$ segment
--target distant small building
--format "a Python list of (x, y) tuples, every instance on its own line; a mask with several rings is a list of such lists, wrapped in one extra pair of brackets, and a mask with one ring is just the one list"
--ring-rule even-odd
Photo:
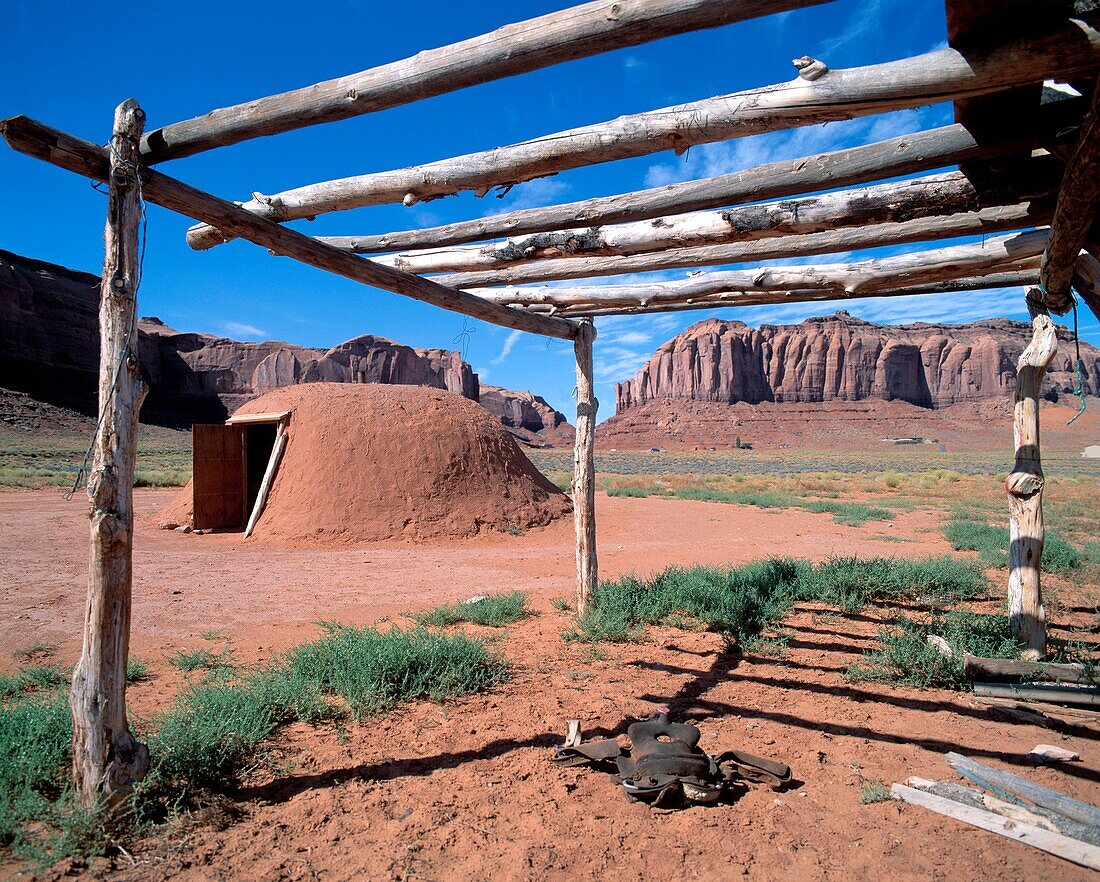
[(1100, 445), (1091, 445), (1084, 448), (1082, 452), (1082, 457), (1087, 458), (1096, 458), (1100, 459)]

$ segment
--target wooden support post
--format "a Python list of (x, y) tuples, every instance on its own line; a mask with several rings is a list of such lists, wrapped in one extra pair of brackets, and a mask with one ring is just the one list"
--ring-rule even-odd
[(82, 654), (73, 674), (70, 701), (73, 719), (73, 770), (76, 795), (85, 806), (118, 803), (145, 774), (149, 764), (148, 749), (130, 734), (125, 699), (132, 588), (133, 483), (138, 413), (146, 391), (137, 357), (136, 294), (140, 274), (139, 229), (142, 213), (142, 194), (138, 172), (140, 140), (146, 115), (132, 98), (116, 108), (111, 146), (108, 210), (105, 232), (105, 260), (101, 286), (100, 327), (99, 416), (88, 489), (91, 506), (91, 552)]
[(1018, 360), (1018, 375), (1014, 403), (1015, 466), (1004, 482), (1010, 505), (1010, 532), (1008, 596), (1009, 616), (1013, 632), (1027, 645), (1026, 656), (1031, 660), (1041, 659), (1046, 653), (1046, 627), (1040, 579), (1044, 534), (1042, 506), (1043, 474), (1040, 455), (1039, 397), (1045, 372), (1057, 349), (1057, 338), (1055, 326), (1041, 303), (1042, 293), (1033, 287), (1028, 293), (1028, 301), (1032, 316), (1033, 338)]
[(591, 321), (583, 321), (574, 340), (577, 369), (577, 414), (574, 459), (573, 498), (576, 538), (577, 585), (576, 612), (578, 616), (584, 615), (598, 580), (597, 550), (596, 546), (594, 441), (598, 403), (593, 390), (593, 342), (596, 336), (595, 328)]

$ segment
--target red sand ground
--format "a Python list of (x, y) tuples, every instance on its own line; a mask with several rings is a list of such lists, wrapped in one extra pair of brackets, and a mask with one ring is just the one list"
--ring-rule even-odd
[[(442, 390), (424, 387), (373, 384), (311, 383), (278, 389), (243, 405), (237, 414), (290, 412), (287, 442), (268, 501), (253, 534), (255, 541), (345, 543), (401, 538), (413, 539), (468, 537), (482, 532), (542, 526), (572, 511), (570, 499), (532, 465), (497, 419), (474, 402)], [(162, 522), (188, 523), (191, 503), (191, 484), (183, 489)]]
[[(730, 655), (715, 635), (656, 629), (645, 644), (601, 647), (601, 655), (559, 639), (569, 616), (552, 610), (549, 600), (572, 592), (572, 519), (516, 536), (484, 536), (463, 542), (290, 549), (244, 543), (235, 535), (194, 536), (155, 530), (151, 517), (173, 492), (138, 490), (133, 650), (153, 667), (154, 679), (130, 689), (135, 717), (147, 717), (171, 700), (181, 679), (163, 660), (176, 650), (203, 647), (202, 633), (219, 628), (246, 662), (318, 635), (317, 619), (366, 623), (478, 593), (519, 588), (529, 592), (540, 616), (510, 627), (498, 647), (518, 667), (515, 680), (488, 693), (442, 704), (419, 702), (384, 717), (374, 726), (295, 727), (277, 738), (269, 771), (259, 771), (233, 800), (237, 817), (218, 825), (199, 821), (135, 848), (133, 856), (63, 864), (41, 878), (86, 872), (122, 880), (501, 879), (559, 880), (662, 879), (1086, 880), (1091, 874), (1060, 859), (897, 802), (860, 805), (861, 783), (902, 781), (909, 775), (952, 779), (942, 752), (955, 749), (1092, 802), (1100, 801), (1098, 730), (1076, 725), (1063, 734), (993, 716), (965, 694), (846, 683), (840, 672), (864, 650), (889, 609), (829, 621), (806, 608), (789, 620), (795, 636), (782, 660)], [(914, 555), (948, 550), (923, 513), (903, 514), (889, 524), (858, 528), (835, 525), (829, 516), (662, 499), (614, 499), (598, 498), (602, 575), (652, 571), (671, 563), (735, 563), (777, 553), (820, 559), (835, 553)], [(669, 813), (628, 802), (608, 778), (586, 770), (556, 768), (546, 760), (568, 716), (581, 717), (586, 733), (616, 732), (666, 702), (678, 718), (698, 721), (708, 751), (737, 747), (789, 761), (800, 784), (787, 793), (753, 790), (736, 803)], [(56, 491), (0, 492), (0, 646), (10, 651), (36, 640), (56, 641), (64, 664), (76, 659), (82, 618), (87, 524), (81, 502), (63, 503)], [(1022, 755), (1042, 741), (1078, 750), (1085, 762), (1058, 768), (1028, 768)], [(913, 538), (913, 543), (873, 540), (881, 532)]]

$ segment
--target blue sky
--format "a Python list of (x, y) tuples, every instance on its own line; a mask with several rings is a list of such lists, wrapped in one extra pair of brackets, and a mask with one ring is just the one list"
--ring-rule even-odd
[[(875, 63), (944, 46), (945, 29), (942, 0), (841, 0), (832, 4), (668, 39), (558, 66), (351, 120), (256, 140), (166, 164), (164, 171), (228, 199), (242, 199), (320, 180), (432, 161), (631, 113), (791, 79), (791, 59), (810, 54), (836, 68)], [(492, 0), (463, 4), (436, 0), (248, 3), (229, 0), (142, 4), (124, 21), (96, 3), (0, 0), (0, 29), (6, 44), (0, 59), (0, 116), (24, 113), (98, 143), (108, 140), (114, 105), (130, 95), (140, 100), (152, 127), (223, 106), (353, 72), (493, 29), (503, 23), (567, 7), (570, 0)], [(196, 254), (183, 241), (189, 220), (150, 206), (147, 256), (140, 298), (141, 314), (158, 316), (177, 329), (327, 347), (364, 332), (382, 335), (417, 347), (459, 347), (486, 383), (534, 390), (570, 416), (573, 363), (569, 344), (498, 328), (304, 267), (241, 241)], [(678, 159), (668, 152), (569, 172), (516, 187), (503, 199), (460, 196), (413, 207), (378, 206), (294, 224), (313, 234), (366, 234), (431, 225), (518, 208), (604, 195), (731, 171), (764, 162), (867, 142), (952, 121), (949, 104), (698, 147)], [(98, 273), (105, 198), (81, 178), (0, 148), (0, 248)], [(613, 414), (613, 382), (629, 379), (658, 345), (696, 321), (715, 315), (752, 324), (786, 322), (835, 311), (831, 303), (609, 319), (599, 322), (596, 363), (601, 420)], [(951, 298), (932, 296), (844, 302), (841, 307), (879, 322), (960, 321), (1003, 315), (1024, 318), (1022, 291), (992, 291)], [(913, 249), (909, 247), (813, 258), (813, 263), (850, 260)], [(1083, 313), (1082, 337), (1100, 344), (1100, 327)]]

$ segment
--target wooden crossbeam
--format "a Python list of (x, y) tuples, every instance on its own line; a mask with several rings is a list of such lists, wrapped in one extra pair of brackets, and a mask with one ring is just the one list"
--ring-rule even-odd
[[(282, 221), (383, 203), (403, 202), (407, 205), (471, 189), (483, 194), (495, 186), (509, 185), (573, 168), (672, 149), (679, 153), (698, 144), (915, 107), (947, 99), (991, 93), (1016, 84), (1093, 73), (1100, 68), (1100, 34), (1086, 23), (1075, 20), (1051, 34), (1007, 44), (968, 57), (950, 48), (892, 62), (825, 73), (732, 94), (634, 115), (553, 134), (530, 141), (419, 166), (316, 183), (272, 195), (255, 194), (243, 207), (261, 216)], [(227, 240), (226, 231), (203, 225), (188, 230), (188, 243), (194, 248), (208, 248)]]
[[(146, 200), (192, 218), (212, 223), (273, 252), (366, 284), (503, 326), (564, 339), (573, 339), (577, 326), (572, 323), (497, 305), (392, 268), (379, 266), (368, 260), (325, 245), (307, 236), (255, 215), (233, 204), (148, 168), (141, 168), (142, 193)], [(106, 180), (109, 172), (109, 155), (106, 149), (25, 117), (13, 117), (0, 122), (0, 133), (13, 149), (95, 180)]]
[(702, 298), (739, 293), (763, 293), (814, 292), (835, 297), (845, 295), (878, 296), (880, 292), (964, 278), (1036, 268), (1048, 238), (1046, 230), (987, 239), (980, 243), (917, 252), (851, 264), (829, 264), (813, 266), (763, 267), (751, 270), (705, 273), (680, 281), (662, 281), (625, 285), (469, 289), (471, 293), (496, 303), (527, 306), (545, 306), (564, 316), (609, 307), (644, 307), (689, 302)]
[(825, 189), (857, 185), (889, 177), (897, 177), (1046, 146), (1061, 130), (1078, 124), (1084, 109), (1082, 101), (1067, 100), (1042, 108), (1041, 125), (1010, 140), (979, 143), (964, 126), (957, 124), (892, 138), (870, 144), (754, 166), (738, 172), (605, 197), (599, 197), (559, 205), (519, 210), (435, 227), (362, 236), (328, 237), (325, 242), (361, 254), (421, 248), (436, 248), (506, 236), (517, 236), (577, 227), (637, 221), (681, 213), (783, 198)]
[[(1035, 174), (1032, 187), (1021, 186), (1016, 195), (1002, 194), (1000, 199), (980, 199), (976, 188), (962, 172), (952, 172), (815, 196), (782, 200), (712, 212), (694, 212), (627, 224), (553, 231), (488, 244), (429, 249), (376, 257), (375, 262), (418, 274), (465, 273), (539, 264), (549, 259), (631, 255), (700, 246), (742, 243), (751, 240), (945, 216), (977, 211), (990, 205), (1006, 206), (1038, 196), (1054, 196), (1062, 164), (1047, 156), (1041, 183)], [(330, 237), (320, 240), (336, 245)]]
[(660, 303), (644, 306), (615, 306), (596, 308), (571, 308), (554, 310), (550, 307), (531, 307), (532, 311), (585, 318), (663, 313), (758, 306), (787, 305), (794, 303), (833, 302), (858, 299), (935, 294), (949, 294), (1001, 288), (1017, 288), (1035, 283), (1038, 276), (1038, 266), (1029, 269), (993, 274), (986, 276), (961, 278), (882, 290), (869, 294), (814, 290), (803, 290), (752, 292), (731, 291), (676, 303)]
[(810, 234), (782, 236), (736, 243), (671, 249), (659, 252), (620, 256), (548, 259), (505, 269), (440, 275), (434, 280), (453, 288), (494, 287), (548, 281), (590, 278), (684, 268), (715, 266), (831, 254), (861, 249), (1019, 230), (1049, 224), (1053, 203), (1045, 201), (997, 207), (939, 217), (920, 218), (912, 221), (851, 227)]
[(1043, 258), (1039, 281), (1045, 290), (1044, 304), (1049, 310), (1062, 314), (1069, 310), (1073, 302), (1070, 290), (1075, 266), (1094, 220), (1100, 199), (1100, 86), (1094, 88), (1090, 108), (1080, 132), (1075, 150), (1067, 165), (1059, 192), (1051, 225), (1050, 241)]
[(827, 0), (598, 0), (499, 28), (489, 33), (356, 73), (295, 90), (215, 110), (198, 117), (167, 125), (148, 133), (142, 146), (147, 164), (178, 158), (250, 139), (357, 116), (584, 57), (644, 43), (675, 34), (704, 29), (823, 3)]

